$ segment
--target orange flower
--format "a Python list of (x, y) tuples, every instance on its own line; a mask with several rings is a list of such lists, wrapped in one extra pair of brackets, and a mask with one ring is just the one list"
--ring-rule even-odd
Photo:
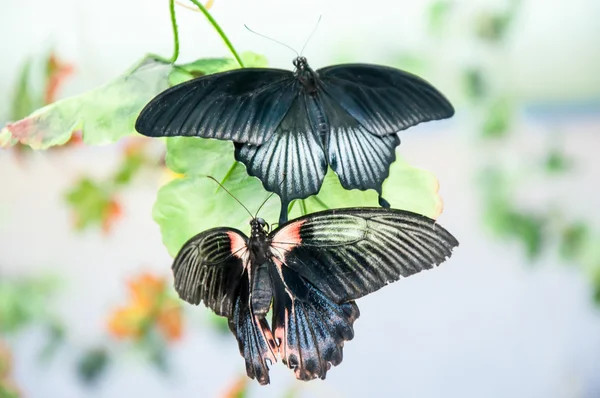
[(111, 334), (118, 338), (131, 338), (139, 341), (152, 327), (156, 327), (159, 332), (170, 342), (179, 339), (182, 334), (182, 324), (181, 307), (178, 301), (168, 296), (166, 286), (166, 282), (164, 278), (157, 277), (149, 273), (145, 273), (128, 282), (131, 299), (129, 305), (115, 310), (108, 320), (108, 328)]

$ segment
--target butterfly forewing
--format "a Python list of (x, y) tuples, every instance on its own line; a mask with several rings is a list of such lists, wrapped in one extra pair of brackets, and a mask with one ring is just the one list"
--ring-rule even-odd
[(268, 141), (287, 113), (298, 91), (294, 87), (295, 81), (292, 72), (278, 69), (248, 68), (195, 78), (166, 90), (153, 99), (142, 111), (136, 122), (136, 130), (144, 135), (152, 137), (177, 136), (195, 136), (207, 138), (214, 138), (258, 145)]
[(283, 225), (270, 235), (273, 255), (278, 257), (285, 266), (295, 271), (327, 296), (337, 303), (356, 299), (375, 291), (389, 283), (437, 265), (451, 255), (452, 249), (459, 244), (453, 236), (433, 220), (418, 214), (401, 210), (373, 208), (355, 208), (327, 211), (310, 214)]
[(451, 104), (442, 94), (426, 81), (405, 71), (389, 67), (365, 64), (344, 64), (327, 67), (317, 70), (323, 90), (329, 95), (366, 129), (373, 134), (381, 136), (398, 132), (422, 122), (447, 118), (454, 114), (454, 110)]
[(242, 277), (244, 269), (244, 264), (248, 257), (247, 238), (244, 234), (237, 230), (226, 228), (214, 228), (196, 235), (183, 245), (173, 263), (174, 285), (176, 291), (183, 300), (196, 305), (202, 302), (219, 315), (230, 317)]

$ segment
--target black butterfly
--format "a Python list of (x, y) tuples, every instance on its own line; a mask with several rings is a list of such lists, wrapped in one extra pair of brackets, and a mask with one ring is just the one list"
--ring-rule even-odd
[[(404, 71), (389, 67), (364, 64), (343, 64), (312, 70), (303, 56), (294, 60), (295, 71), (260, 68), (247, 68), (199, 77), (170, 88), (157, 96), (143, 109), (136, 122), (136, 131), (151, 137), (176, 136), (195, 136), (235, 141), (235, 158), (246, 165), (248, 174), (259, 178), (266, 189), (279, 195), (282, 202), (280, 223), (286, 222), (288, 204), (295, 199), (301, 199), (318, 193), (329, 165), (337, 174), (343, 187), (347, 189), (376, 190), (380, 195), (380, 205), (390, 207), (381, 196), (382, 184), (389, 174), (389, 166), (395, 159), (395, 147), (401, 143), (396, 133), (422, 122), (447, 118), (454, 114), (454, 109), (447, 99), (425, 80)], [(280, 184), (283, 175), (288, 177), (284, 184)]]
[[(269, 384), (267, 360), (272, 364), (279, 358), (302, 380), (324, 379), (328, 370), (341, 362), (344, 341), (354, 338), (353, 324), (360, 314), (354, 300), (377, 290), (389, 283), (433, 267), (444, 261), (458, 243), (453, 236), (433, 220), (418, 214), (402, 210), (378, 208), (349, 208), (317, 212), (292, 220), (269, 233), (269, 226), (262, 218), (253, 218), (250, 223), (252, 232), (249, 238), (238, 230), (227, 228), (214, 228), (198, 234), (183, 245), (173, 264), (175, 288), (181, 298), (193, 304), (202, 302), (218, 314), (228, 318), (230, 328), (238, 341), (240, 352), (245, 357), (247, 374), (262, 384)], [(272, 309), (271, 327), (267, 322), (266, 314)]]

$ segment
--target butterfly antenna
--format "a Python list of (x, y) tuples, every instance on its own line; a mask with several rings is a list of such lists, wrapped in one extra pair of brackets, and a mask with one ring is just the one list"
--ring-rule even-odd
[(249, 31), (259, 36), (267, 39), (277, 43), (286, 47), (291, 50), (298, 56), (300, 56), (297, 51), (290, 46), (284, 43), (272, 38), (257, 32), (251, 29), (246, 25), (244, 23), (244, 27)]
[(320, 15), (318, 20), (313, 30), (306, 41), (301, 50), (300, 55), (300, 56), (302, 55), (304, 50), (311, 39), (315, 33), (319, 25), (322, 18), (322, 15)]
[(207, 176), (207, 177), (215, 182), (233, 198), (246, 210), (251, 217), (255, 218), (245, 205), (238, 199), (228, 190), (217, 180), (213, 177), (211, 176)]
[[(259, 207), (254, 217), (256, 218), (259, 212), (262, 208), (274, 194), (275, 192), (270, 193), (268, 196)], [(280, 188), (281, 186), (285, 180), (286, 176), (286, 175), (284, 172), (283, 178), (279, 185)]]

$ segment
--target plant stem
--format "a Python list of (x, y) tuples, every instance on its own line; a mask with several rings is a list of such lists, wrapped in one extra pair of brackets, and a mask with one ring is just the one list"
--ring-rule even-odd
[[(223, 178), (221, 182), (222, 185), (226, 184), (225, 183), (234, 171), (238, 164), (237, 160), (236, 162), (235, 160), (232, 165), (230, 167), (226, 174)], [(218, 192), (221, 187), (220, 185), (215, 192)]]
[(175, 9), (175, 0), (169, 0), (170, 15), (173, 33), (174, 43), (174, 49), (173, 54), (169, 61), (174, 64), (178, 58), (179, 54), (179, 37), (178, 28), (176, 20)]
[(216, 21), (204, 6), (197, 0), (189, 0), (196, 5), (209, 21), (214, 28), (219, 34), (240, 66), (240, 67), (244, 67), (243, 61), (241, 59), (239, 55), (226, 35)]

